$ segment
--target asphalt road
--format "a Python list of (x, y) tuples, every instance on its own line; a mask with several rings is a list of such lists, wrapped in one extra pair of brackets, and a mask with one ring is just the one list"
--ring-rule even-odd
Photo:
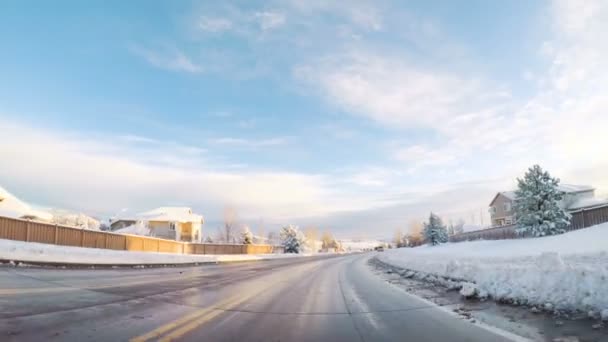
[(505, 338), (456, 317), (387, 283), (372, 273), (366, 262), (373, 253), (327, 258), (304, 258), (183, 268), (72, 270), (68, 269), (0, 268), (0, 341), (146, 341), (150, 340), (215, 341), (505, 341)]

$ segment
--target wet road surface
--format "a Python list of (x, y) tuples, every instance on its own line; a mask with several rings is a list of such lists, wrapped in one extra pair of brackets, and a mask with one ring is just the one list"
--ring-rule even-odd
[(298, 341), (508, 341), (505, 337), (460, 319), (388, 283), (373, 273), (367, 262), (373, 253), (321, 258), (298, 258), (231, 264), (176, 268), (134, 269), (88, 269), (0, 268), (0, 341)]

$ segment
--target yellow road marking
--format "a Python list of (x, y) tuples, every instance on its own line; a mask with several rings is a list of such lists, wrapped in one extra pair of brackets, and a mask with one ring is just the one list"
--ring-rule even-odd
[(173, 331), (158, 341), (163, 342), (167, 342), (176, 340), (180, 338), (184, 335), (202, 325), (206, 323), (216, 317), (225, 312), (226, 309), (229, 309), (244, 302), (253, 296), (248, 296), (246, 297), (238, 298), (229, 303), (224, 306), (224, 308), (220, 308), (217, 306), (206, 313)]
[(228, 310), (256, 296), (266, 290), (263, 287), (261, 290), (252, 292), (245, 295), (237, 295), (216, 303), (204, 309), (199, 310), (168, 323), (143, 335), (130, 339), (129, 342), (143, 342), (157, 338), (166, 333), (171, 332), (159, 340), (164, 342), (171, 341), (179, 338)]
[(211, 308), (203, 310), (198, 310), (188, 315), (184, 316), (180, 319), (169, 323), (162, 326), (148, 333), (133, 338), (128, 341), (132, 342), (143, 342), (155, 338), (160, 337), (161, 335), (186, 323), (197, 318), (198, 316), (203, 315), (207, 312), (212, 310)]
[[(213, 304), (208, 307), (186, 315), (174, 321), (172, 321), (145, 334), (133, 338), (128, 341), (133, 342), (144, 342), (153, 339), (159, 338), (164, 334), (160, 341), (166, 342), (178, 339), (189, 332), (208, 322), (214, 318), (242, 303), (258, 295), (266, 290), (265, 286), (257, 291), (253, 291), (245, 295), (237, 295)], [(317, 262), (313, 264), (299, 267), (306, 268), (317, 268)]]

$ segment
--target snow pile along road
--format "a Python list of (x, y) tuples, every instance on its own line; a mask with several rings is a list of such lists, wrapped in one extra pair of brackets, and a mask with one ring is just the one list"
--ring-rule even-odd
[(306, 254), (266, 254), (254, 255), (250, 254), (224, 255), (196, 255), (165, 253), (120, 251), (102, 249), (62, 246), (0, 239), (0, 260), (36, 263), (72, 264), (85, 265), (151, 265), (174, 264), (212, 263), (223, 262), (265, 260), (283, 258), (311, 256)]
[(555, 236), (529, 239), (484, 241), (449, 243), (434, 247), (428, 246), (390, 250), (379, 254), (380, 261), (405, 269), (449, 279), (460, 279), (464, 281), (461, 293), (468, 296), (473, 295), (540, 307), (546, 310), (573, 310), (588, 311), (599, 316), (602, 311), (608, 309), (608, 224), (601, 224), (593, 227)]

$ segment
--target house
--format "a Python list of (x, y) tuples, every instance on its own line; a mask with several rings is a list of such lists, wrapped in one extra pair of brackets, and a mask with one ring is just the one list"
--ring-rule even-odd
[[(595, 189), (590, 186), (580, 185), (562, 184), (557, 187), (563, 194), (563, 198), (558, 205), (565, 210), (572, 211), (591, 208), (602, 205), (608, 204), (608, 200), (604, 200), (595, 198)], [(496, 194), (489, 206), (492, 226), (501, 226), (514, 224), (516, 220), (514, 209), (514, 202), (516, 199), (516, 195), (515, 191), (504, 191)]]
[(514, 191), (505, 191), (497, 193), (493, 200), (491, 202), (489, 206), (489, 210), (491, 218), (491, 226), (499, 226), (510, 225), (515, 223), (515, 215), (513, 205), (516, 198)]
[[(133, 215), (123, 214), (110, 220), (110, 229), (117, 232), (132, 233), (138, 231), (143, 231), (148, 232), (152, 236), (179, 241), (192, 242), (198, 243), (202, 242), (202, 227), (204, 223), (204, 219), (202, 215), (194, 214), (190, 208), (186, 207), (162, 207)], [(139, 226), (146, 229), (130, 229), (134, 226)]]

